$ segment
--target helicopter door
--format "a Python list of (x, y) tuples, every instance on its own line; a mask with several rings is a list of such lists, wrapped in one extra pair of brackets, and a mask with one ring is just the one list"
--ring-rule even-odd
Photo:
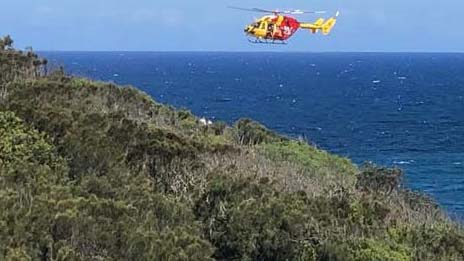
[(259, 24), (259, 26), (258, 30), (255, 31), (255, 36), (260, 37), (266, 37), (267, 33), (267, 25), (268, 23), (264, 21), (262, 21)]

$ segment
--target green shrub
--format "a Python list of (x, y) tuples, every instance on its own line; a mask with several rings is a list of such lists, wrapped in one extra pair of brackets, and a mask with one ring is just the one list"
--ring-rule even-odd
[(7, 250), (7, 255), (6, 253), (5, 259), (9, 261), (25, 261), (32, 260), (32, 259), (23, 248), (11, 248)]
[(186, 120), (190, 118), (195, 118), (195, 116), (189, 111), (185, 109), (184, 109), (177, 111), (177, 117), (181, 120)]
[(401, 190), (400, 194), (411, 209), (418, 211), (425, 211), (430, 213), (435, 212), (440, 212), (439, 206), (436, 201), (429, 196), (415, 191), (407, 190)]
[(66, 198), (69, 194), (69, 190), (65, 186), (66, 182), (67, 168), (64, 161), (56, 155), (54, 147), (47, 142), (47, 138), (42, 134), (28, 127), (11, 112), (0, 112), (0, 210), (0, 259), (17, 260), (33, 260), (45, 255), (51, 240), (48, 230), (54, 214), (51, 210), (54, 200), (58, 197)]
[(227, 127), (227, 124), (225, 122), (221, 121), (216, 121), (209, 127), (213, 130), (213, 134), (217, 136), (223, 135)]
[[(54, 147), (49, 144), (45, 136), (29, 128), (18, 118), (11, 112), (0, 112), (0, 179), (1, 183), (11, 186), (32, 185), (39, 185), (51, 182), (57, 182), (64, 179), (63, 173), (67, 170), (63, 160), (55, 154)], [(60, 175), (49, 175), (50, 171)]]
[[(274, 142), (260, 145), (259, 149), (265, 156), (274, 161), (285, 161), (310, 170), (326, 170), (333, 174), (341, 174), (354, 175), (357, 171), (356, 166), (347, 159), (334, 155), (332, 155), (324, 151), (316, 149), (316, 148), (304, 142), (294, 141), (283, 141), (279, 142)], [(325, 171), (318, 171), (321, 172)]]
[(255, 145), (263, 143), (282, 141), (286, 139), (272, 132), (267, 129), (262, 125), (249, 119), (241, 119), (235, 123), (236, 139), (236, 143), (243, 145)]
[(215, 178), (204, 196), (197, 204), (196, 213), (204, 225), (205, 235), (217, 249), (214, 256), (218, 259), (263, 260), (296, 260), (303, 257), (312, 257), (314, 252), (312, 246), (306, 243), (302, 235), (305, 231), (305, 223), (308, 217), (304, 212), (305, 208), (305, 199), (298, 195), (280, 195), (273, 191), (272, 186), (266, 179), (262, 180), (258, 183), (250, 180), (233, 181), (226, 178)]
[(390, 228), (388, 232), (391, 238), (397, 242), (407, 245), (412, 249), (411, 254), (417, 260), (464, 260), (464, 234), (461, 227), (443, 222), (430, 225), (413, 226), (405, 224), (396, 228)]
[(395, 243), (377, 239), (358, 239), (353, 241), (331, 242), (325, 245), (320, 246), (319, 250), (320, 260), (346, 261), (406, 261), (413, 260), (413, 257), (411, 256), (412, 250), (406, 246)]
[(388, 168), (378, 167), (372, 164), (367, 163), (362, 169), (357, 179), (356, 188), (361, 191), (369, 192), (374, 193), (380, 193), (389, 194), (398, 189), (402, 185), (402, 181), (403, 173), (400, 169), (394, 168)]

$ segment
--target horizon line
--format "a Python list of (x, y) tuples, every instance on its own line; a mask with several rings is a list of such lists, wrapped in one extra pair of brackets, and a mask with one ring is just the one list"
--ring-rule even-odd
[(219, 50), (210, 50), (212, 51), (204, 50), (161, 50), (157, 51), (153, 50), (34, 50), (34, 52), (41, 53), (105, 53), (267, 53), (290, 54), (464, 54), (464, 51), (268, 51), (270, 50), (262, 51), (247, 51), (239, 50), (235, 51)]

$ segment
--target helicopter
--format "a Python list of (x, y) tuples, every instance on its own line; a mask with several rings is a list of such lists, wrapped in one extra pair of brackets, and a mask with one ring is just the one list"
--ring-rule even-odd
[(340, 12), (336, 12), (335, 16), (331, 17), (326, 20), (322, 18), (317, 19), (314, 23), (299, 22), (297, 19), (289, 15), (314, 14), (323, 14), (327, 12), (323, 11), (313, 11), (291, 10), (285, 10), (281, 11), (277, 10), (269, 10), (257, 8), (244, 8), (232, 6), (228, 7), (233, 9), (263, 13), (267, 13), (268, 14), (256, 20), (253, 24), (247, 25), (244, 31), (248, 37), (249, 42), (257, 44), (287, 44), (287, 40), (291, 38), (295, 34), (298, 29), (306, 29), (313, 33), (322, 32), (323, 35), (328, 35), (335, 25)]

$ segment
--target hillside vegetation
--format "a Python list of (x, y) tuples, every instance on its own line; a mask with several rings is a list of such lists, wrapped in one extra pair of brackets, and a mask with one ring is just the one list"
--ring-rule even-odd
[(45, 62), (30, 51), (22, 52), (13, 49), (11, 38), (0, 39), (0, 210), (0, 260), (349, 260), (464, 260), (464, 231), (460, 225), (453, 222), (427, 197), (402, 188), (400, 170), (383, 168), (368, 164), (359, 168), (346, 159), (320, 150), (307, 143), (281, 136), (248, 119), (242, 119), (232, 126), (219, 122), (207, 126), (189, 112), (160, 104), (136, 89), (69, 76), (61, 71), (47, 73)]

